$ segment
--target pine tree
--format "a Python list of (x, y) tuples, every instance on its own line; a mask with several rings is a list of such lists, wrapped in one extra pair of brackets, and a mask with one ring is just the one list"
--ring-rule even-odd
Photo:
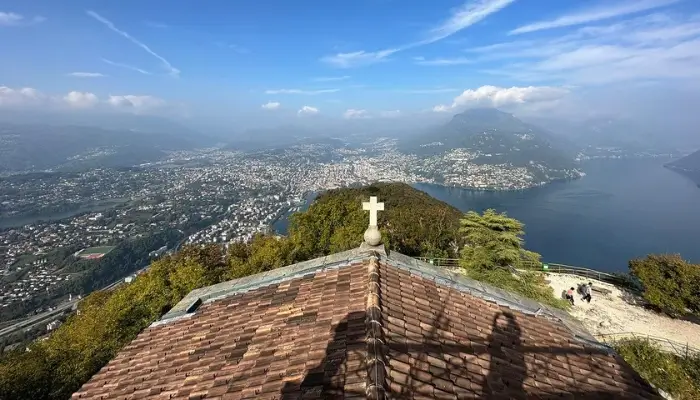
[(473, 211), (467, 212), (461, 220), (459, 231), (463, 238), (465, 244), (461, 252), (462, 265), (467, 268), (482, 269), (489, 269), (513, 267), (517, 268), (528, 262), (538, 262), (540, 258), (539, 254), (523, 249), (524, 225), (517, 220), (509, 217), (504, 213), (498, 213), (492, 209), (488, 209), (481, 215)]

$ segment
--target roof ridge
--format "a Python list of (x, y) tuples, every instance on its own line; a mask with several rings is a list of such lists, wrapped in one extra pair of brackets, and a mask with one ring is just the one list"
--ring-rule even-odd
[(384, 330), (382, 324), (382, 319), (379, 264), (377, 254), (372, 254), (369, 258), (367, 269), (368, 278), (366, 302), (366, 394), (368, 399), (378, 400), (386, 398), (386, 358), (384, 352), (385, 343), (384, 336)]

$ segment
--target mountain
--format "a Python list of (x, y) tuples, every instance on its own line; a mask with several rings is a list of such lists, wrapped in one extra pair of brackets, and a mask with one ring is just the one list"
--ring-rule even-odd
[(672, 162), (665, 165), (668, 168), (678, 172), (690, 178), (694, 181), (700, 186), (700, 150), (695, 152), (678, 160)]
[(16, 124), (0, 123), (0, 172), (6, 173), (52, 169), (73, 170), (101, 167), (117, 167), (130, 166), (162, 158), (167, 150), (181, 150), (194, 147), (194, 141), (168, 133), (144, 132), (128, 130), (112, 130), (83, 126), (60, 126), (29, 124)]
[[(459, 149), (467, 153), (461, 159), (467, 158), (470, 165), (498, 165), (510, 168), (525, 168), (533, 176), (534, 182), (539, 182), (572, 177), (570, 172), (576, 170), (575, 153), (575, 146), (570, 142), (534, 125), (526, 123), (510, 114), (491, 108), (477, 108), (468, 110), (454, 116), (447, 124), (405, 141), (400, 147), (403, 152), (414, 154), (424, 157), (445, 157)], [(459, 174), (464, 171), (452, 171)]]
[(659, 127), (649, 123), (643, 123), (639, 120), (617, 117), (600, 117), (575, 120), (540, 117), (527, 119), (529, 122), (544, 127), (559, 136), (567, 139), (576, 144), (580, 149), (593, 148), (614, 148), (636, 152), (648, 151), (663, 152), (672, 150), (676, 147), (684, 145), (685, 141), (675, 136), (676, 132), (669, 132), (670, 128)]

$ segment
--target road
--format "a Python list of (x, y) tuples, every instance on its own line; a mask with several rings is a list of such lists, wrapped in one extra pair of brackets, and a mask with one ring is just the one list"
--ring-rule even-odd
[[(23, 329), (31, 328), (41, 323), (47, 323), (59, 316), (63, 313), (73, 308), (80, 300), (76, 298), (74, 300), (62, 303), (52, 310), (48, 311), (28, 317), (7, 322), (12, 324), (4, 328), (0, 329), (0, 339), (6, 336), (17, 332)], [(122, 278), (100, 289), (108, 291), (112, 290), (124, 282), (124, 279)], [(142, 272), (148, 268), (144, 268), (136, 272), (137, 274)]]

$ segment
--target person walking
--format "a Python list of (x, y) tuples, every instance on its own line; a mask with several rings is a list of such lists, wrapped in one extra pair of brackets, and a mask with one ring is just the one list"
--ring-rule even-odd
[(592, 286), (592, 282), (589, 282), (588, 285), (586, 285), (582, 288), (583, 292), (583, 296), (582, 300), (584, 300), (590, 303), (591, 299)]

